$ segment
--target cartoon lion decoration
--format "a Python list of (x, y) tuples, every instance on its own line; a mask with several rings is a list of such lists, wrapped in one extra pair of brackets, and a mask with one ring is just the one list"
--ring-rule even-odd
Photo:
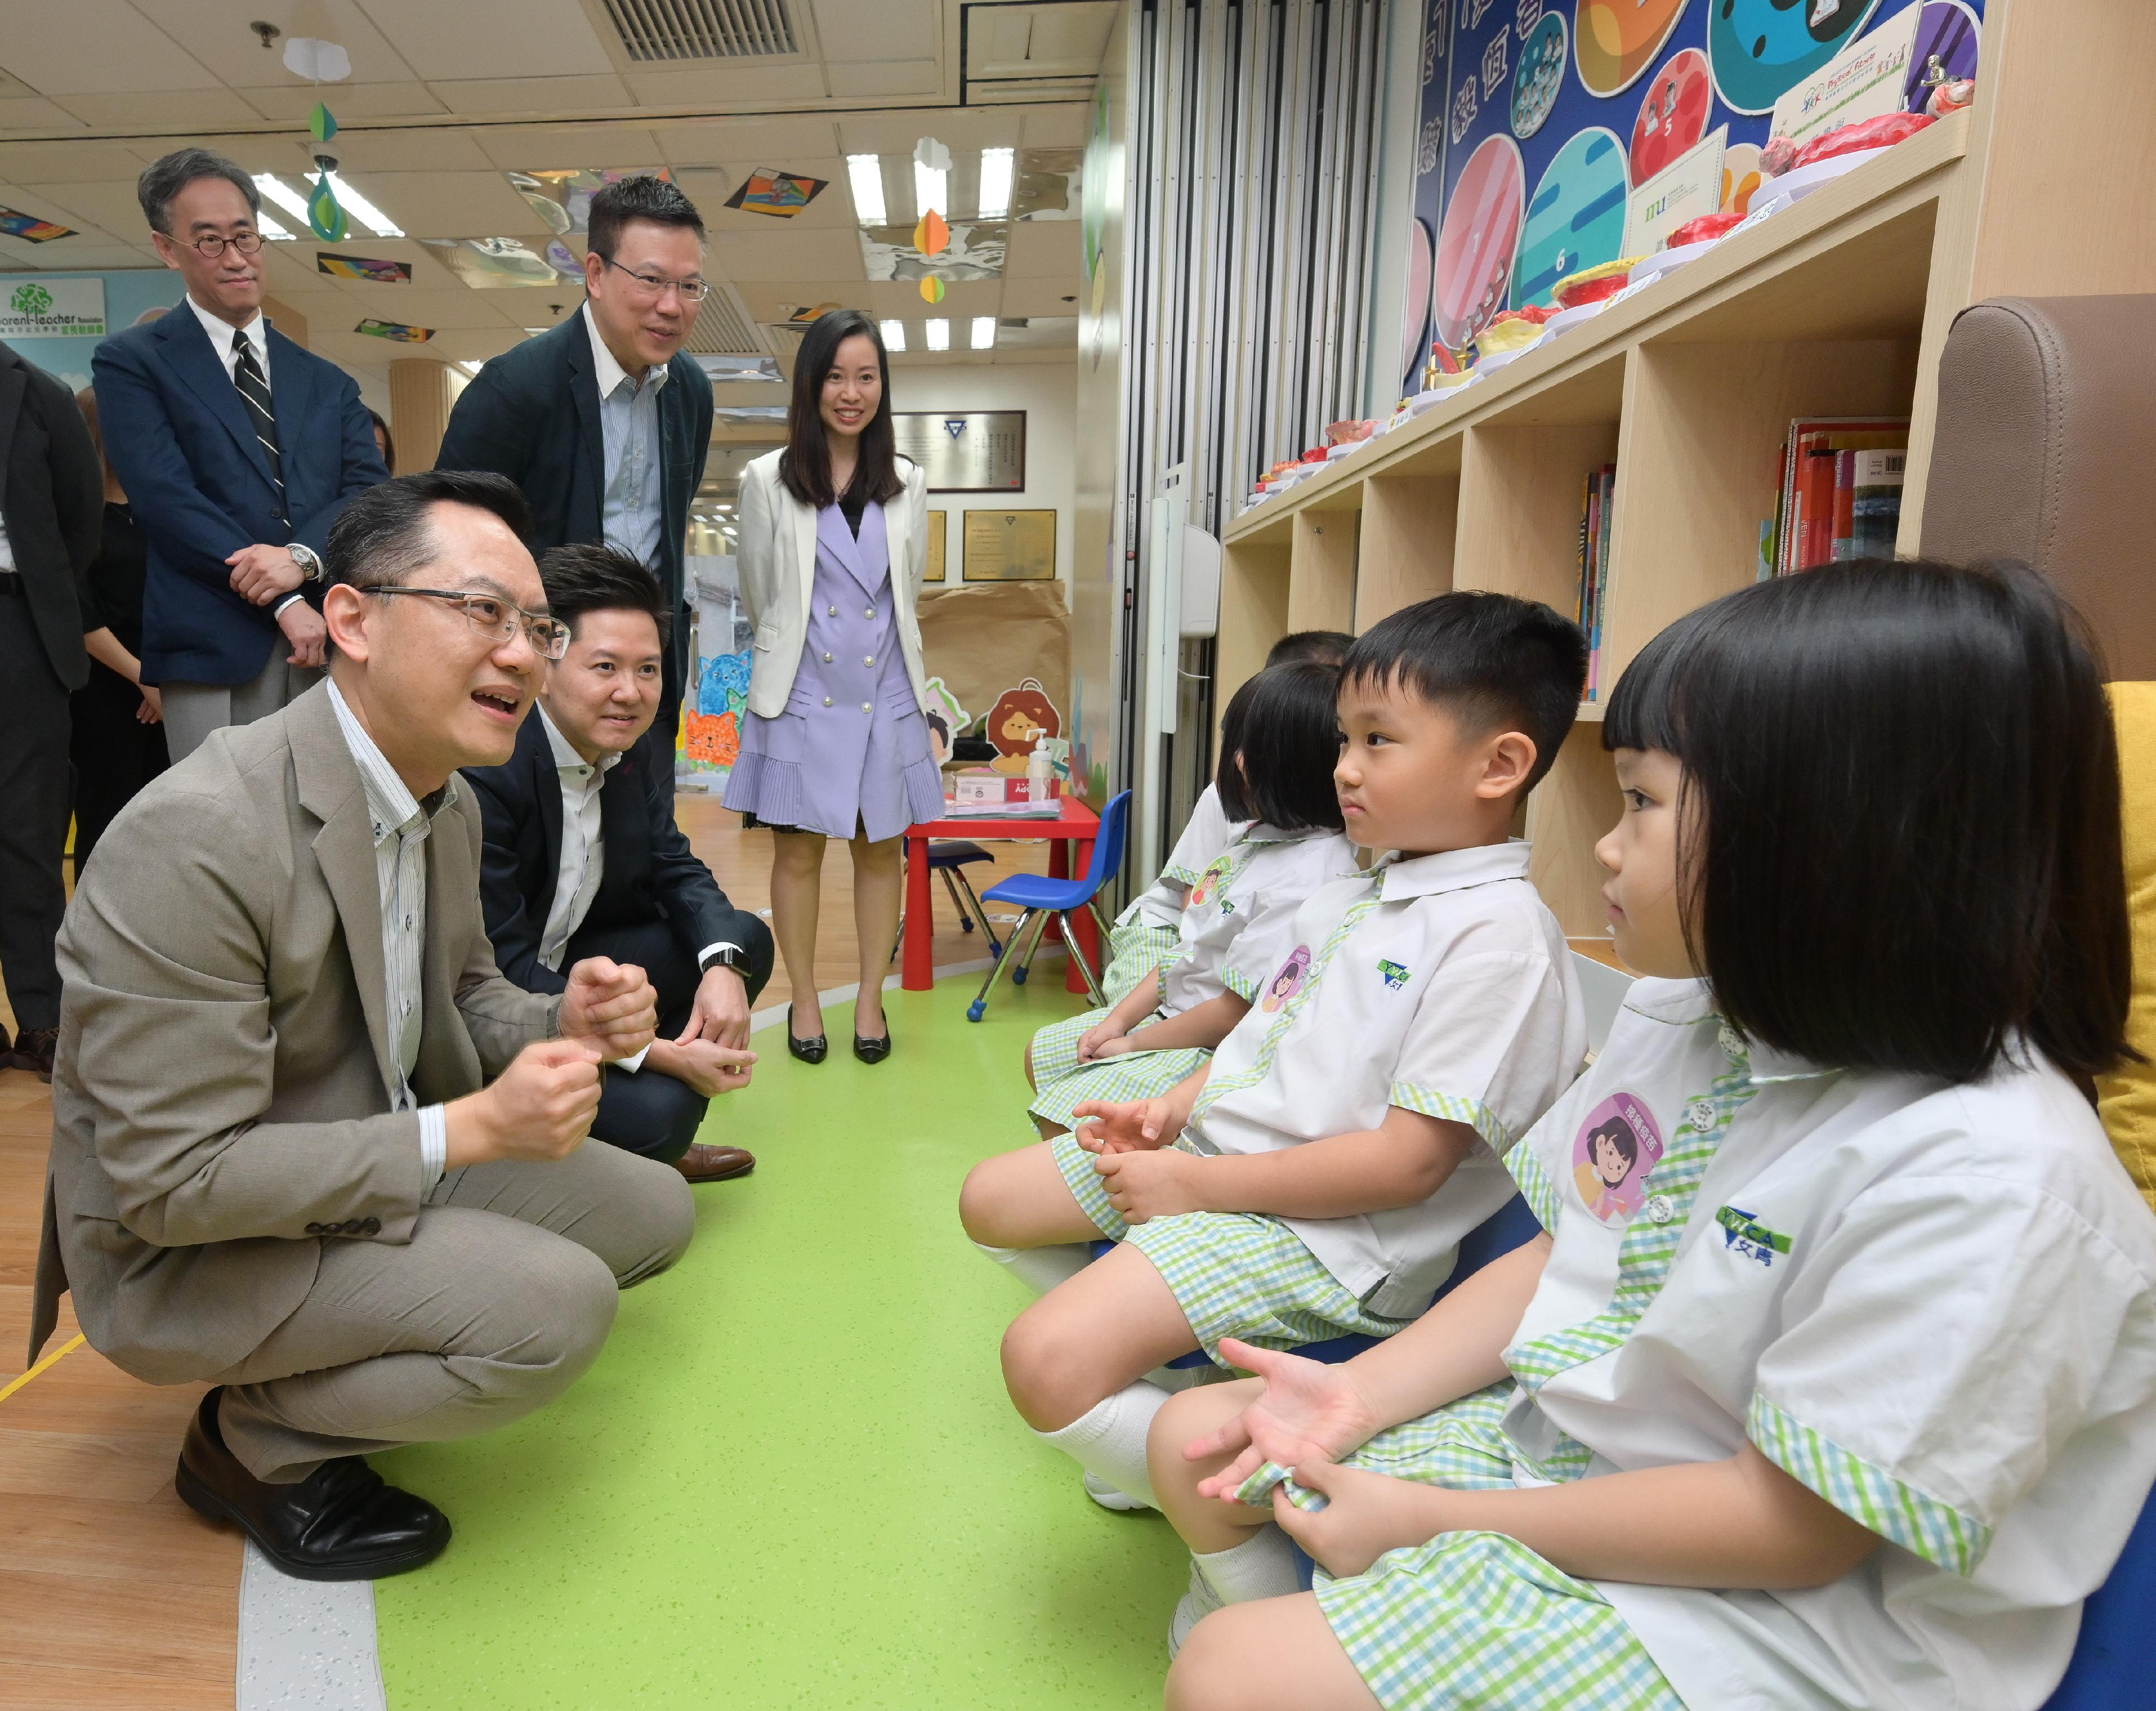
[(1060, 737), (1060, 716), (1039, 680), (1029, 677), (999, 696), (988, 717), (986, 736), (998, 753), (991, 768), (1000, 773), (1021, 774), (1026, 771), (1029, 757), (1038, 738)]

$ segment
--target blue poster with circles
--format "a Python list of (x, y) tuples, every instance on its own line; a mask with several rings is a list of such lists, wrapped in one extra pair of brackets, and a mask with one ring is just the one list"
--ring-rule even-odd
[(1775, 102), (1871, 31), (1920, 8), (1908, 79), (1912, 106), (1924, 102), (1917, 84), (1933, 57), (1950, 78), (1975, 76), (1984, 0), (1424, 0), (1415, 188), (1399, 353), (1403, 390), (1413, 393), (1433, 341), (1459, 350), (1501, 310), (1550, 303), (1550, 288), (1567, 275), (1621, 257), (1630, 193), (1712, 137), (1721, 141), (1721, 208), (1742, 213), (1762, 181), (1758, 164)]

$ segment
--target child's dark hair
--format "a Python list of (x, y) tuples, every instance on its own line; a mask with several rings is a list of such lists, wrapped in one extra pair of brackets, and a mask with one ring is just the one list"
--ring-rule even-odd
[(1547, 774), (1575, 719), (1587, 676), (1588, 644), (1579, 627), (1545, 604), (1496, 593), (1459, 591), (1435, 597), (1394, 612), (1356, 639), (1342, 667), (1342, 684), (1394, 686), (1442, 706), (1479, 734), (1517, 728), (1534, 743), (1537, 759), (1522, 789), (1522, 796)]
[(1639, 1149), (1637, 1138), (1630, 1126), (1620, 1118), (1610, 1119), (1590, 1134), (1588, 1144), (1590, 1159), (1594, 1147), (1600, 1143), (1608, 1142), (1624, 1160), (1629, 1169), (1637, 1163)]
[(2083, 1084), (2127, 1056), (2129, 952), (2115, 735), (2092, 644), (2051, 583), (2025, 565), (1859, 559), (1749, 587), (1697, 610), (1655, 638), (1622, 676), (1603, 725), (1605, 748), (1662, 750), (1678, 760), (1702, 810), (1679, 848), (1679, 882), (1691, 958), (1712, 979), (1722, 1013), (1745, 1035), (1824, 1065), (1932, 1075), (1958, 1083), (1983, 1076), (2019, 1035)]
[(1301, 660), (1312, 660), (1337, 667), (1342, 664), (1355, 639), (1345, 632), (1314, 629), (1291, 633), (1281, 638), (1270, 650), (1265, 661), (1267, 667)]
[(1332, 665), (1306, 660), (1269, 667), (1247, 681), (1232, 696), (1224, 717), (1216, 784), (1222, 809), (1230, 820), (1254, 820), (1291, 831), (1321, 827), (1340, 830), (1344, 824), (1332, 775), (1340, 749), (1335, 705), (1339, 672)]

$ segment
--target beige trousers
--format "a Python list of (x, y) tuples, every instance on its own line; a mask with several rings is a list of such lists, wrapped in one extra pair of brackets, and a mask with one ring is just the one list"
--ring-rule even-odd
[(561, 1395), (595, 1359), (613, 1324), (619, 1292), (667, 1268), (685, 1251), (693, 1233), (695, 1212), (687, 1183), (673, 1168), (588, 1140), (562, 1162), (477, 1165), (446, 1174), (421, 1212), (408, 1245), (352, 1238), (326, 1240), (316, 1282), (300, 1307), (246, 1358), (212, 1380), (228, 1385), (218, 1416), (228, 1447), (258, 1477), (274, 1483), (301, 1481), (328, 1458), (482, 1434), (532, 1412)]

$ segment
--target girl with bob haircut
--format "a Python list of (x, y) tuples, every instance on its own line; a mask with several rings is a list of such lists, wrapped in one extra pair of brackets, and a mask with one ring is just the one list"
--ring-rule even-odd
[(901, 876), (900, 839), (907, 826), (940, 813), (943, 793), (923, 710), (927, 701), (916, 607), (928, 547), (925, 475), (895, 454), (886, 357), (875, 320), (855, 309), (821, 316), (805, 334), (795, 369), (787, 448), (752, 460), (742, 475), (737, 551), (743, 601), (756, 627), (747, 715), (723, 804), (774, 832), (772, 925), (794, 998), (788, 1016), (788, 1048), (797, 1059), (819, 1064), (828, 1053), (814, 976), (821, 870), (828, 838), (850, 841), (860, 970), (853, 1051), (864, 1062), (880, 1062), (892, 1049), (880, 997), (889, 947), (898, 931)]
[[(2156, 1474), (2156, 1220), (2113, 1154), (2087, 1097), (2089, 1077), (2126, 1058), (2127, 927), (2113, 732), (2092, 650), (2051, 585), (2025, 567), (1857, 560), (1744, 588), (1666, 629), (1624, 674), (1603, 725), (1626, 805), (1598, 850), (1616, 951), (1640, 979), (1594, 1064), (1507, 1158), (1543, 1234), (1476, 1273), (1412, 1327), (1342, 1367), (1224, 1343), (1257, 1378), (1175, 1397), (1154, 1421), (1154, 1490), (1195, 1553), (1199, 1619), (1168, 1678), (1172, 1711), (1583, 1705), (1624, 1711), (1730, 1704), (2035, 1711), (2066, 1669), (2084, 1598), (2106, 1578)], [(1580, 1147), (1620, 1109), (1639, 1129), (1644, 1178), (1625, 1216), (1594, 1216), (1573, 1168)], [(1290, 1593), (1284, 1532), (1317, 1559), (1315, 1590)], [(1257, 1560), (1274, 1561), (1273, 1597), (1245, 1591)]]

